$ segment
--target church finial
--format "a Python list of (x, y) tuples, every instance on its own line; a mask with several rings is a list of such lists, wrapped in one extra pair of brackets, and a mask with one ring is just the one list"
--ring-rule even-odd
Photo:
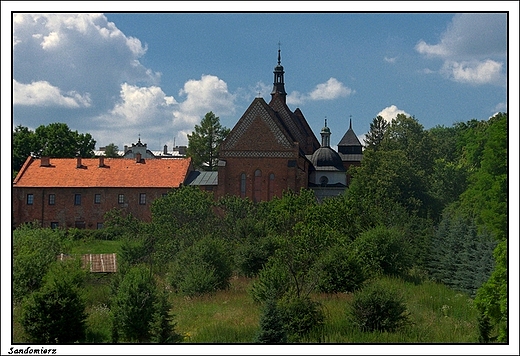
[(350, 130), (352, 130), (352, 115), (350, 115), (349, 131)]
[(278, 42), (278, 65), (281, 65), (281, 47), (280, 49), (281, 44), (282, 43)]

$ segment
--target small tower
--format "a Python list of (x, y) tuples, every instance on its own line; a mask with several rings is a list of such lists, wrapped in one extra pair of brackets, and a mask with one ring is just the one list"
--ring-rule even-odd
[(278, 94), (282, 97), (284, 103), (285, 103), (287, 94), (284, 87), (284, 69), (282, 65), (281, 64), (281, 55), (280, 53), (281, 51), (279, 47), (278, 52), (278, 63), (273, 72), (274, 76), (273, 89), (271, 93), (272, 97), (273, 97)]
[(329, 128), (327, 126), (327, 119), (325, 119), (325, 125), (320, 132), (322, 140), (321, 147), (330, 147), (330, 137), (331, 133)]

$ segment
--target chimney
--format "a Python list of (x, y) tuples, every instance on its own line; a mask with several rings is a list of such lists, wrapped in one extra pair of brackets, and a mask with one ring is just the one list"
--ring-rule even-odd
[(126, 145), (124, 145), (124, 153), (126, 153), (128, 149), (128, 146)]
[(100, 156), (99, 159), (99, 167), (103, 167), (105, 166), (104, 163), (104, 156)]
[(47, 157), (43, 157), (42, 155), (40, 163), (41, 168), (42, 167), (49, 167), (50, 165), (50, 158), (46, 156)]
[(141, 153), (136, 153), (136, 163), (141, 163)]
[(169, 153), (167, 151), (167, 145), (166, 144), (164, 145), (163, 154), (167, 155), (165, 154)]
[(81, 168), (82, 166), (82, 162), (81, 157), (77, 157), (77, 168)]

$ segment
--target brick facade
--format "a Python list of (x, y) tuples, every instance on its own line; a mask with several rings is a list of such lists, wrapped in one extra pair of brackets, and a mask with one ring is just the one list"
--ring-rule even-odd
[(114, 208), (119, 208), (143, 221), (151, 221), (151, 205), (154, 200), (183, 184), (192, 167), (190, 159), (125, 159), (121, 158), (77, 159), (63, 159), (45, 158), (37, 159), (29, 157), (15, 179), (12, 190), (13, 228), (25, 223), (36, 221), (44, 227), (60, 227), (69, 228), (73, 227), (94, 229), (103, 227), (105, 213)]

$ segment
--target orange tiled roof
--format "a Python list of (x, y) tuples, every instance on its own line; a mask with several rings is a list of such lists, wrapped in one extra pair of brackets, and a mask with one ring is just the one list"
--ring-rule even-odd
[(137, 163), (135, 159), (109, 158), (104, 158), (104, 166), (100, 167), (100, 158), (81, 158), (81, 168), (77, 168), (77, 158), (49, 158), (50, 166), (41, 166), (41, 160), (29, 157), (13, 182), (13, 186), (28, 187), (149, 187), (173, 188), (179, 187), (184, 181), (190, 170), (191, 158), (169, 159), (143, 159), (141, 163)]

